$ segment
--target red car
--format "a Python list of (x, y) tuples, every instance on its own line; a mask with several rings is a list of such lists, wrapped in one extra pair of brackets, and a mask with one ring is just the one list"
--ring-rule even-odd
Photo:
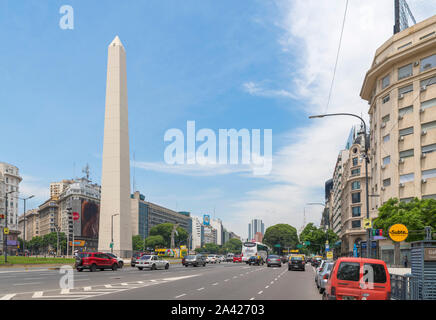
[(98, 252), (82, 252), (77, 255), (75, 265), (76, 270), (80, 272), (84, 269), (88, 269), (92, 272), (94, 272), (98, 269), (102, 270), (107, 269), (111, 269), (115, 272), (118, 268), (118, 263), (117, 259), (113, 258), (108, 255), (104, 253)]
[(323, 295), (323, 300), (390, 300), (391, 294), (391, 285), (389, 272), (385, 262), (379, 259), (357, 258), (339, 258), (335, 263), (327, 282), (325, 291)]
[(242, 255), (240, 254), (235, 254), (233, 258), (233, 263), (238, 263), (236, 262), (242, 263)]

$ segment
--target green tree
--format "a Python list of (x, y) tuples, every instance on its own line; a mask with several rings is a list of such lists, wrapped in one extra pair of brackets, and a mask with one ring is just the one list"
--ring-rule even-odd
[(206, 243), (204, 246), (204, 250), (206, 251), (203, 251), (211, 254), (215, 254), (218, 253), (219, 247), (217, 244), (211, 243)]
[(147, 248), (151, 248), (155, 249), (157, 247), (163, 247), (165, 246), (165, 242), (162, 236), (161, 235), (157, 235), (155, 236), (150, 236), (145, 239), (145, 247)]
[[(164, 223), (155, 226), (150, 229), (150, 236), (155, 236), (159, 235), (162, 236), (165, 242), (165, 246), (170, 247), (171, 243), (171, 234), (174, 224), (170, 223)], [(175, 234), (175, 244), (176, 246), (185, 245), (187, 244), (188, 234), (188, 232), (184, 229), (181, 227), (176, 228), (178, 234)]]
[(141, 237), (140, 235), (135, 235), (133, 236), (132, 237), (132, 250), (135, 251), (143, 251), (144, 249), (144, 241)]
[(230, 253), (241, 253), (242, 249), (242, 244), (241, 240), (234, 238), (232, 238), (225, 243), (223, 249), (225, 249), (225, 252)]
[[(275, 249), (274, 251), (281, 253), (281, 250), (287, 247), (295, 248), (298, 243), (298, 239), (297, 230), (293, 227), (287, 224), (277, 224), (267, 228), (264, 235), (263, 242), (268, 245)], [(275, 245), (280, 245), (280, 248), (275, 247)]]
[(310, 241), (310, 245), (303, 247), (307, 253), (315, 253), (324, 254), (326, 241), (328, 240), (330, 248), (332, 248), (334, 244), (338, 241), (339, 237), (330, 229), (326, 232), (320, 228), (318, 228), (312, 223), (308, 223), (300, 234), (300, 241), (302, 245), (305, 241)]

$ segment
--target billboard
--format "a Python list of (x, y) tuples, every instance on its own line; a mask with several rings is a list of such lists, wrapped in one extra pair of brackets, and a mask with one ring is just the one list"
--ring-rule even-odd
[(95, 202), (96, 201), (81, 199), (81, 236), (88, 238), (98, 238), (99, 222), (99, 217), (100, 207), (99, 203)]
[(203, 225), (207, 226), (210, 225), (210, 215), (203, 215)]

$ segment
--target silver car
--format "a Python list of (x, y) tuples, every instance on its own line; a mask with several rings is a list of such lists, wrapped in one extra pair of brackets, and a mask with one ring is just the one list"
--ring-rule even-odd
[(136, 262), (136, 267), (140, 270), (144, 270), (142, 269), (147, 268), (152, 270), (161, 269), (168, 269), (169, 267), (169, 262), (156, 255), (144, 255)]
[(329, 261), (328, 261), (324, 263), (322, 270), (319, 271), (317, 282), (317, 286), (320, 294), (321, 293), (322, 294), (325, 290), (328, 279), (329, 276), (332, 270), (334, 263)]
[(317, 286), (317, 288), (319, 288), (318, 284), (318, 280), (320, 271), (324, 270), (323, 269), (323, 267), (326, 262), (326, 260), (322, 260), (320, 263), (320, 265), (316, 268), (315, 275), (315, 282)]

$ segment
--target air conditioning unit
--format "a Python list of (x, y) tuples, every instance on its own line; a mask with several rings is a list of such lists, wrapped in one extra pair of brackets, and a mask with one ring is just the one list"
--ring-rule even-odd
[(400, 136), (398, 140), (400, 141), (404, 141), (404, 136)]
[(427, 131), (426, 130), (422, 130), (421, 133), (421, 135), (426, 135), (427, 133)]
[(427, 87), (426, 85), (422, 86), (421, 85), (420, 91), (423, 92), (421, 91), (426, 91)]
[(404, 116), (403, 115), (399, 115), (398, 120), (402, 120)]
[(381, 128), (385, 128), (386, 127), (386, 123), (384, 121), (381, 125)]
[(385, 164), (384, 166), (383, 164), (381, 167), (382, 170), (386, 168)]
[(399, 186), (401, 188), (403, 188), (404, 187), (404, 183), (400, 183)]
[(400, 94), (398, 100), (400, 100), (404, 98), (404, 94)]
[(426, 153), (422, 153), (421, 156), (421, 158), (426, 158)]
[(415, 68), (416, 67), (420, 65), (418, 64), (421, 62), (417, 61), (415, 62), (414, 63)]
[(420, 181), (424, 184), (428, 181), (425, 179), (423, 179)]
[(404, 163), (404, 159), (402, 158), (400, 158), (399, 161), (400, 164)]
[(425, 111), (425, 109), (420, 109), (420, 113), (424, 113)]
[(381, 189), (383, 191), (385, 191), (385, 187), (382, 186)]

